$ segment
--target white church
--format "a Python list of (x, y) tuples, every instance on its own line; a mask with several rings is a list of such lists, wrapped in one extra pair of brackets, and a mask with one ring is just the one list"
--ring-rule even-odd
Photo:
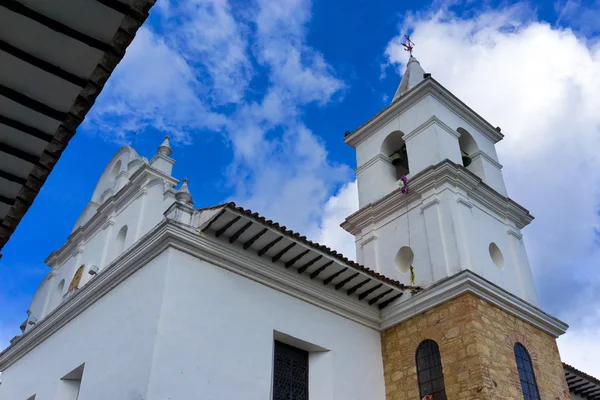
[[(126, 145), (109, 161), (88, 203), (63, 246), (48, 256), (45, 263), (51, 268), (32, 300), (22, 331), (0, 355), (0, 400), (169, 400), (189, 399), (300, 400), (501, 399), (571, 399), (555, 339), (566, 331), (568, 325), (540, 309), (521, 230), (534, 219), (526, 209), (508, 197), (495, 145), (504, 135), (440, 84), (412, 56), (392, 103), (343, 139), (356, 150), (360, 210), (346, 218), (341, 226), (356, 238), (356, 262), (254, 212), (231, 203), (196, 209), (185, 178), (182, 183), (171, 174), (175, 162), (168, 138), (158, 147), (158, 152), (150, 161)], [(398, 186), (402, 175), (408, 177), (407, 194)]]

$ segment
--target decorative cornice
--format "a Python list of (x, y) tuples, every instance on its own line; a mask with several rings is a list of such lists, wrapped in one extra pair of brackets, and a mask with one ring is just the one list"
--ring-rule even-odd
[(360, 126), (343, 139), (348, 145), (355, 147), (371, 135), (378, 129), (383, 126), (426, 97), (427, 93), (423, 88), (430, 82), (430, 79), (426, 79), (407, 92), (399, 99), (395, 101)]
[(380, 327), (383, 330), (387, 329), (426, 311), (466, 293), (471, 293), (516, 317), (534, 326), (555, 337), (562, 335), (569, 328), (567, 324), (552, 316), (492, 283), (469, 270), (465, 270), (453, 276), (438, 282), (421, 292), (413, 295), (405, 300), (401, 299), (382, 311), (382, 321)]
[(0, 370), (4, 370), (72, 320), (139, 269), (170, 248), (176, 249), (319, 307), (374, 329), (385, 330), (429, 309), (465, 293), (471, 293), (556, 337), (564, 333), (567, 328), (566, 324), (524, 301), (468, 270), (441, 281), (403, 301), (404, 296), (382, 311), (378, 310), (338, 292), (329, 290), (325, 287), (290, 270), (274, 267), (256, 255), (220, 241), (209, 235), (200, 233), (191, 227), (168, 219), (164, 219), (85, 285), (68, 296), (62, 303), (16, 340), (0, 354)]
[(499, 132), (488, 122), (470, 108), (434, 79), (430, 77), (424, 80), (406, 93), (398, 100), (394, 102), (377, 114), (354, 131), (343, 140), (354, 148), (383, 126), (398, 116), (428, 95), (432, 95), (437, 100), (444, 104), (456, 114), (487, 137), (495, 144), (502, 139), (503, 135)]
[(4, 370), (86, 309), (140, 268), (164, 251), (168, 247), (163, 242), (167, 224), (164, 221), (132, 246), (85, 285), (39, 321), (34, 327), (21, 336), (0, 354), (0, 370)]
[(279, 268), (269, 264), (255, 255), (219, 241), (188, 226), (169, 219), (165, 219), (130, 247), (121, 255), (81, 288), (73, 293), (42, 319), (31, 329), (21, 336), (0, 354), (0, 371), (4, 370), (78, 315), (143, 266), (169, 248), (173, 248), (226, 269), (324, 309), (374, 329), (378, 329), (380, 320), (378, 309), (348, 296), (343, 292), (332, 291), (318, 282), (302, 276), (291, 270)]
[(448, 184), (458, 192), (465, 191), (471, 203), (504, 223), (506, 219), (512, 221), (518, 229), (522, 229), (534, 219), (527, 210), (509, 198), (504, 196), (487, 185), (477, 176), (465, 168), (446, 159), (438, 164), (429, 167), (412, 177), (409, 182), (409, 194), (404, 196), (398, 188), (376, 201), (367, 205), (348, 217), (341, 225), (344, 229), (353, 234), (357, 234), (365, 226), (370, 223), (376, 223), (402, 209), (407, 207), (407, 203), (427, 201), (421, 198), (422, 194)]

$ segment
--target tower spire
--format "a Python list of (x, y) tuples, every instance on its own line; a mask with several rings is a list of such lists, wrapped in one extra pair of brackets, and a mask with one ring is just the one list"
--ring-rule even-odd
[(420, 65), (419, 61), (412, 55), (412, 47), (410, 47), (410, 52), (411, 54), (405, 71), (402, 77), (401, 81), (397, 90), (393, 98), (392, 102), (396, 101), (399, 98), (406, 92), (414, 87), (422, 81), (423, 81), (425, 72)]

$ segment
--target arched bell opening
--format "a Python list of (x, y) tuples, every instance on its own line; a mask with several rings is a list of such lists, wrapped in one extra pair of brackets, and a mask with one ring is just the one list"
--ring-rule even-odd
[(463, 128), (459, 127), (457, 130), (460, 134), (459, 143), (461, 154), (463, 167), (467, 168), (471, 165), (472, 161), (472, 155), (478, 150), (478, 146), (472, 136)]
[(410, 174), (408, 155), (407, 152), (406, 144), (403, 139), (404, 134), (400, 131), (394, 131), (388, 135), (382, 144), (381, 153), (389, 158), (395, 169), (396, 175), (396, 179), (400, 179), (401, 176)]

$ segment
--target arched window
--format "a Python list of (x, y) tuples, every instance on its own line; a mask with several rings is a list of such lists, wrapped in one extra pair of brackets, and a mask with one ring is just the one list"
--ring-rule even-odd
[(116, 238), (115, 251), (115, 257), (116, 257), (122, 253), (125, 247), (125, 243), (127, 234), (127, 229), (128, 231), (127, 225), (124, 225), (119, 231)]
[(420, 396), (422, 398), (427, 395), (432, 395), (433, 399), (438, 400), (447, 400), (446, 396), (441, 359), (439, 348), (435, 341), (427, 339), (420, 343), (417, 349), (416, 356), (416, 363)]
[(514, 352), (518, 370), (524, 400), (540, 400), (539, 393), (530, 357), (525, 347), (520, 343), (516, 343), (514, 346)]

